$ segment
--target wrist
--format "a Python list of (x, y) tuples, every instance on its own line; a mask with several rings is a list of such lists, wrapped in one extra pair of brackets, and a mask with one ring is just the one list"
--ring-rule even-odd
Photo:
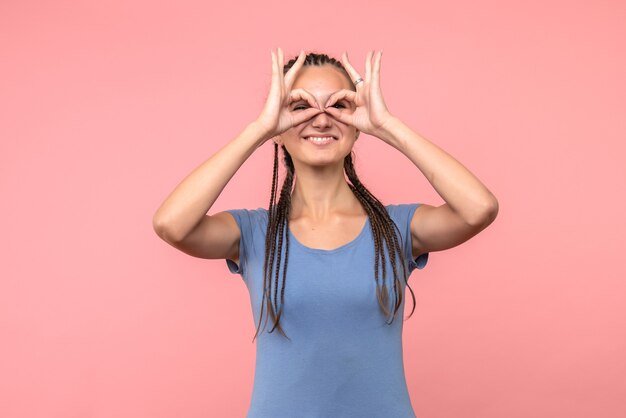
[(269, 139), (273, 137), (271, 130), (266, 127), (263, 123), (256, 119), (248, 124), (248, 128), (259, 138), (260, 144), (264, 143)]
[(390, 115), (381, 126), (378, 131), (378, 137), (386, 142), (391, 144), (397, 140), (397, 133), (399, 129), (404, 123), (398, 118), (392, 115)]

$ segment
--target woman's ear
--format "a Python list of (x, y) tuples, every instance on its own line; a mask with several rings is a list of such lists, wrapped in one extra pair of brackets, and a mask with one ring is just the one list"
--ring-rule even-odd
[(282, 138), (281, 140), (280, 135), (276, 136), (272, 138), (275, 143), (279, 145), (283, 144), (282, 143)]

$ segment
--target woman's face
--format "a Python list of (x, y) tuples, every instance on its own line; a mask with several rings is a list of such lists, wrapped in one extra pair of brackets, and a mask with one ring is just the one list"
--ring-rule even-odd
[[(329, 113), (323, 112), (310, 119), (292, 128), (280, 135), (277, 142), (282, 143), (290, 154), (296, 167), (301, 164), (316, 166), (343, 163), (344, 158), (350, 153), (356, 139), (356, 128), (336, 120)], [(328, 64), (320, 66), (302, 66), (291, 90), (302, 88), (311, 94), (318, 104), (319, 108), (323, 109), (326, 102), (333, 93), (342, 89), (352, 89), (345, 75), (333, 66)], [(345, 100), (341, 100), (332, 106), (345, 112), (354, 112), (355, 104)], [(298, 112), (311, 106), (305, 101), (294, 101), (290, 106), (290, 110)], [(334, 137), (329, 143), (316, 143), (313, 138)]]

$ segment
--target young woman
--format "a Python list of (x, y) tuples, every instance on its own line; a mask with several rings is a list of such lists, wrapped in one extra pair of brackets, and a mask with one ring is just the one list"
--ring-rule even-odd
[[(405, 285), (410, 289), (415, 309), (415, 299), (407, 280), (412, 270), (426, 266), (429, 252), (445, 250), (467, 241), (489, 225), (495, 218), (499, 207), (494, 195), (464, 166), (440, 148), (412, 130), (386, 108), (380, 86), (381, 51), (367, 53), (363, 78), (351, 65), (345, 53), (340, 62), (323, 54), (300, 54), (285, 65), (281, 48), (272, 54), (272, 80), (268, 98), (260, 115), (232, 140), (191, 173), (172, 192), (154, 215), (153, 224), (159, 236), (177, 249), (198, 258), (225, 259), (230, 272), (241, 275), (247, 285), (257, 329), (257, 353), (254, 386), (248, 417), (414, 417), (405, 380), (402, 353), (402, 319)], [(352, 148), (361, 132), (380, 139), (410, 159), (447, 203), (438, 207), (417, 203), (383, 205), (358, 179), (353, 165)], [(206, 214), (231, 178), (253, 152), (268, 140), (275, 142), (272, 190), (268, 209), (233, 209), (211, 215)], [(277, 203), (278, 147), (282, 150), (286, 174)], [(264, 333), (269, 318), (272, 328)], [(410, 188), (414, 172), (406, 183)]]

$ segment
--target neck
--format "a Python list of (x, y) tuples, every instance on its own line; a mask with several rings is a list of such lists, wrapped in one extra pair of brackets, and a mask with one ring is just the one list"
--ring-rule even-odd
[(361, 205), (349, 186), (344, 175), (343, 165), (320, 167), (296, 168), (295, 188), (291, 197), (291, 218), (307, 217), (314, 221), (326, 221), (338, 212), (354, 212), (355, 208), (361, 210)]

